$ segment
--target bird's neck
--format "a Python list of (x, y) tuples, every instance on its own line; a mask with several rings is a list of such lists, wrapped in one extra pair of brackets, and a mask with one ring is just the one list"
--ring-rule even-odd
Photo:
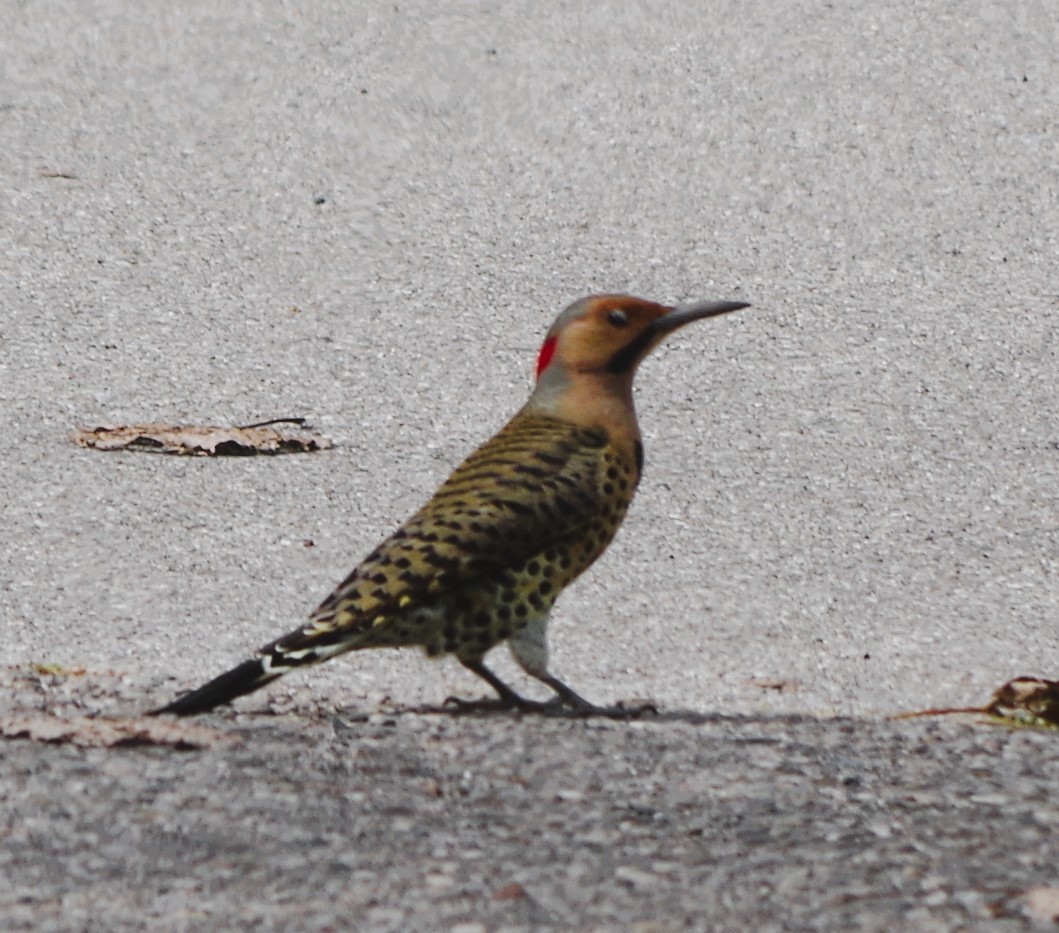
[(522, 410), (525, 414), (540, 414), (560, 419), (580, 426), (604, 428), (612, 438), (625, 438), (631, 441), (641, 440), (633, 402), (631, 377), (606, 373), (583, 373), (571, 374), (553, 366), (541, 376), (533, 393)]

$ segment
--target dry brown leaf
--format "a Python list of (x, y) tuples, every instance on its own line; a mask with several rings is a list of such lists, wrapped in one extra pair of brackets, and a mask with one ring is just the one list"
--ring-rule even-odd
[(56, 744), (71, 744), (84, 747), (110, 747), (143, 745), (166, 746), (181, 750), (209, 748), (229, 739), (221, 733), (213, 729), (183, 722), (129, 717), (104, 718), (100, 717), (67, 717), (39, 714), (37, 715), (0, 717), (0, 736), (10, 739), (21, 739)]
[(142, 450), (161, 453), (204, 456), (238, 456), (316, 451), (332, 447), (331, 440), (306, 430), (277, 430), (272, 424), (304, 424), (304, 419), (278, 419), (273, 421), (238, 427), (179, 425), (158, 423), (80, 428), (73, 435), (74, 441), (82, 446), (102, 450)]
[(1048, 728), (1059, 728), (1059, 681), (1023, 676), (1011, 680), (995, 691), (989, 703), (982, 707), (928, 709), (899, 715), (899, 719), (923, 716), (969, 713), (986, 714), (1009, 724)]
[(985, 711), (991, 715), (1033, 725), (1046, 725), (1059, 727), (1059, 681), (1048, 680), (1032, 677), (1020, 677), (1010, 681), (996, 691)]

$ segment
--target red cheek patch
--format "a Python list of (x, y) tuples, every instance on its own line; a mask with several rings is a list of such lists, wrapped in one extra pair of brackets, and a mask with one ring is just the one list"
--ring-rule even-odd
[(540, 350), (537, 363), (536, 375), (539, 380), (542, 373), (547, 369), (553, 358), (556, 350), (558, 338), (553, 336), (545, 341)]

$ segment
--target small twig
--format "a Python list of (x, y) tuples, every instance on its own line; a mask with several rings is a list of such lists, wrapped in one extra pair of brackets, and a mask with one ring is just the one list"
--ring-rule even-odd
[(307, 419), (303, 417), (297, 417), (295, 418), (278, 418), (257, 423), (237, 426), (239, 430), (249, 429), (273, 425), (274, 424), (287, 423), (291, 424), (304, 425)]

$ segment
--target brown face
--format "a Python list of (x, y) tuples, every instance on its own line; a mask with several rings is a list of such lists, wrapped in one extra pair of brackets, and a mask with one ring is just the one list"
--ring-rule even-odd
[(538, 378), (557, 360), (567, 372), (603, 372), (615, 375), (632, 373), (640, 361), (669, 333), (693, 321), (749, 307), (745, 302), (709, 302), (675, 308), (624, 295), (599, 295), (582, 299), (568, 307), (553, 324), (542, 346), (538, 360)]
[(672, 310), (665, 306), (624, 295), (602, 295), (583, 299), (568, 308), (560, 317), (550, 331), (541, 352), (541, 362), (550, 363), (552, 353), (570, 372), (612, 371), (617, 373), (633, 366), (664, 334), (654, 332), (654, 324)]

